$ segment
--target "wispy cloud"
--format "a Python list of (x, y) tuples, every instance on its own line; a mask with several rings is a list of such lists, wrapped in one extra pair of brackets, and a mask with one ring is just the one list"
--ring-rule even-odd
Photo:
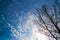
[[(18, 26), (17, 24), (17, 28), (12, 27), (14, 26), (9, 26), (11, 27), (11, 31), (14, 37), (15, 36), (17, 39), (22, 40), (49, 40), (48, 36), (47, 36), (42, 32), (37, 31), (40, 30), (38, 28), (39, 26), (33, 23), (33, 20), (38, 20), (36, 16), (32, 15), (29, 14), (28, 17), (27, 22), (26, 20), (25, 24), (21, 25), (21, 24), (20, 22)], [(21, 18), (23, 17), (19, 18), (20, 21)], [(9, 25), (10, 25), (10, 24), (9, 23)]]

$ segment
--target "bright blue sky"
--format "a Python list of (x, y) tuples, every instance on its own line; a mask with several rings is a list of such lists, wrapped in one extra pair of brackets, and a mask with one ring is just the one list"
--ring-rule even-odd
[[(35, 10), (35, 8), (41, 8), (41, 5), (44, 4), (48, 4), (50, 6), (52, 3), (53, 5), (53, 0), (0, 0), (0, 40), (9, 40), (13, 38), (10, 36), (11, 32), (10, 28), (8, 28), (8, 23), (12, 24), (15, 28), (17, 25), (16, 25), (18, 22), (19, 15), (20, 16), (24, 17), (27, 16), (27, 12), (30, 11)], [(25, 20), (27, 20), (23, 18), (23, 22)]]

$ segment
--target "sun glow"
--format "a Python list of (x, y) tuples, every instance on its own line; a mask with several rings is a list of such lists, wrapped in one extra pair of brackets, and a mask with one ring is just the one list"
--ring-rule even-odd
[(48, 37), (45, 35), (43, 35), (45, 34), (41, 32), (41, 34), (38, 30), (37, 27), (33, 26), (35, 27), (33, 28), (31, 38), (32, 36), (32, 40), (48, 40)]

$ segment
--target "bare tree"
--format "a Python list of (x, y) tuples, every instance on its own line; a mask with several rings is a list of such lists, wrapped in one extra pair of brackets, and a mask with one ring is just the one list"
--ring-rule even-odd
[(51, 36), (48, 37), (52, 37), (56, 40), (60, 40), (60, 25), (59, 27), (60, 23), (60, 19), (59, 15), (60, 17), (59, 13), (60, 13), (58, 10), (59, 9), (56, 5), (52, 5), (52, 9), (48, 9), (47, 5), (42, 5), (42, 9), (36, 9), (38, 16), (37, 14), (38, 20), (37, 22), (37, 20), (33, 21), (37, 23), (35, 24), (38, 24), (43, 27), (47, 30), (49, 31), (47, 32), (49, 32)]

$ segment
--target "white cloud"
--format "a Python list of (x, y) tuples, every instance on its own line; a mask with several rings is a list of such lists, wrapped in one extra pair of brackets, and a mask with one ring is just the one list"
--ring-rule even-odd
[[(17, 29), (16, 29), (12, 27), (11, 26), (11, 31), (14, 36), (20, 40), (49, 40), (47, 36), (42, 32), (37, 31), (40, 29), (36, 28), (39, 26), (37, 24), (36, 26), (33, 22), (33, 20), (37, 20), (37, 17), (33, 16), (35, 15), (30, 15), (29, 13), (28, 18), (25, 24), (23, 25), (19, 24), (17, 27)], [(20, 19), (19, 18), (19, 20), (20, 20)], [(10, 24), (9, 23), (9, 25), (10, 25)]]

